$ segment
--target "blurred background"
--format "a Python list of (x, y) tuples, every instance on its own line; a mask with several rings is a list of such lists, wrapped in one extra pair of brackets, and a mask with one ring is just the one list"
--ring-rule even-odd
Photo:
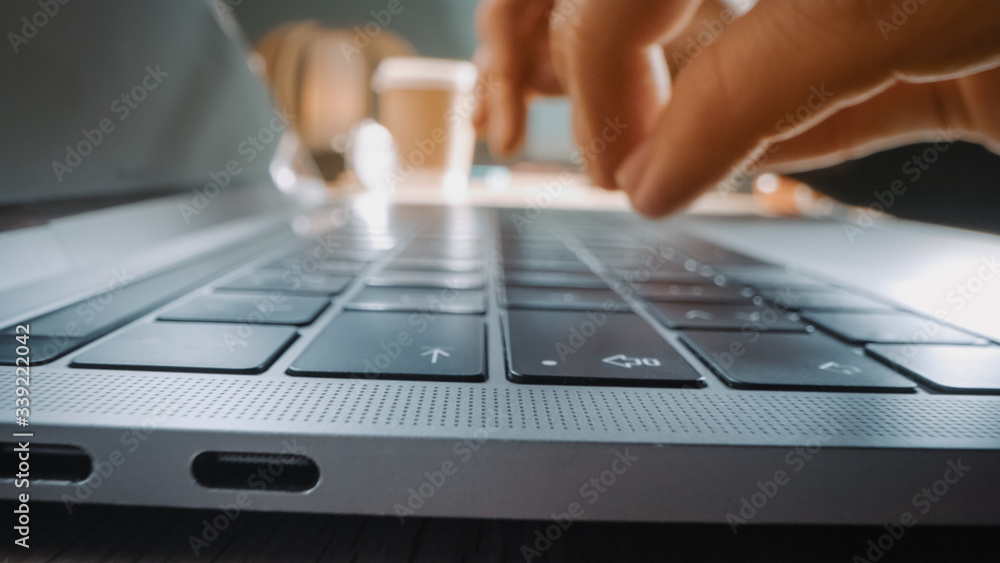
[[(421, 56), (451, 59), (471, 59), (477, 45), (476, 33), (472, 23), (478, 2), (473, 0), (400, 0), (401, 9), (398, 14), (393, 14), (388, 24), (379, 27), (405, 38)], [(378, 22), (372, 12), (385, 12), (390, 0), (287, 0), (280, 2), (269, 0), (216, 0), (227, 2), (252, 43), (257, 43), (271, 30), (284, 23), (312, 20), (325, 26), (351, 32), (352, 38), (357, 32), (353, 27), (358, 26), (363, 34), (368, 35), (363, 27), (370, 22)], [(539, 99), (532, 105), (524, 157), (531, 160), (568, 163), (573, 149), (570, 133), (569, 106), (565, 99)], [(494, 163), (481, 142), (477, 147), (476, 162), (480, 164)]]
[[(274, 31), (294, 21), (337, 31), (341, 36), (327, 46), (371, 38), (374, 43), (390, 41), (392, 47), (367, 47), (369, 67), (377, 66), (379, 57), (407, 54), (406, 48), (422, 56), (452, 59), (470, 59), (477, 43), (473, 20), (478, 3), (474, 0), (399, 0), (397, 13), (388, 13), (392, 0), (287, 0), (280, 2), (265, 0), (214, 0), (218, 9), (230, 10), (256, 47), (280, 34)], [(920, 179), (910, 185), (905, 197), (896, 198), (891, 213), (905, 218), (1000, 233), (1000, 157), (978, 146), (956, 141)], [(763, 182), (742, 184), (737, 191), (749, 194), (768, 212), (779, 214), (865, 213), (878, 201), (876, 195), (902, 176), (904, 165), (932, 145), (910, 145), (826, 169), (795, 175), (791, 178), (764, 177)], [(538, 99), (530, 110), (526, 145), (519, 158), (498, 164), (510, 165), (520, 161), (553, 163), (570, 166), (572, 147), (568, 104), (562, 99)], [(477, 167), (496, 164), (480, 142), (474, 151)], [(315, 140), (310, 147), (323, 166), (323, 155)], [(368, 106), (359, 110), (374, 116), (374, 96)], [(370, 80), (374, 67), (358, 79)], [(333, 162), (326, 165), (335, 169), (340, 163), (334, 154)], [(838, 206), (824, 194), (852, 207)], [(286, 99), (301, 94), (285, 92)], [(291, 58), (298, 62), (307, 55)], [(285, 104), (280, 91), (275, 94)]]

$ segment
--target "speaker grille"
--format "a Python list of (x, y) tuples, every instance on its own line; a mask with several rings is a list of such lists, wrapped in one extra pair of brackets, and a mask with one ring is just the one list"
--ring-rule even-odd
[(78, 373), (35, 371), (33, 381), (33, 413), (44, 421), (45, 414), (141, 417), (166, 412), (177, 418), (248, 423), (347, 424), (380, 427), (492, 428), (579, 433), (672, 434), (771, 437), (786, 435), (816, 435), (833, 431), (842, 436), (878, 438), (1000, 439), (1000, 401), (990, 397), (964, 397), (733, 392), (701, 390), (674, 391), (613, 388), (550, 388), (458, 384), (452, 385), (356, 380), (271, 379), (240, 376), (200, 376), (184, 374)]

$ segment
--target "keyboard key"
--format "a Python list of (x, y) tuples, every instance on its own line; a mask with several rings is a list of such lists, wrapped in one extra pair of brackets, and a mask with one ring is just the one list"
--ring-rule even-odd
[(484, 279), (481, 273), (457, 272), (444, 272), (409, 270), (384, 270), (370, 276), (367, 281), (369, 286), (414, 287), (421, 287), (466, 289), (481, 288), (484, 284)]
[(287, 295), (244, 295), (224, 293), (216, 293), (211, 295), (202, 296), (170, 310), (160, 316), (159, 320), (234, 323), (248, 322), (252, 324), (304, 325), (311, 323), (330, 303), (328, 298)]
[(283, 352), (296, 336), (296, 330), (290, 327), (196, 323), (171, 323), (140, 324), (118, 334), (75, 357), (71, 363), (75, 367), (254, 374), (262, 372)]
[(750, 286), (760, 290), (773, 289), (835, 289), (834, 287), (821, 281), (796, 273), (790, 272), (783, 268), (775, 266), (732, 266), (715, 268), (731, 281), (737, 284)]
[(477, 316), (457, 315), (423, 316), (414, 321), (414, 313), (345, 312), (335, 318), (292, 364), (287, 373), (291, 375), (341, 377), (359, 377), (377, 379), (399, 379), (457, 381), (480, 381), (484, 379), (485, 337), (483, 320)]
[(874, 344), (867, 347), (869, 354), (911, 375), (932, 388), (945, 393), (981, 393), (1000, 394), (1000, 346), (918, 345), (894, 345)]
[(709, 284), (681, 284), (657, 282), (637, 284), (636, 292), (645, 298), (652, 301), (685, 302), (712, 303), (749, 303), (751, 299), (733, 288)]
[(531, 271), (538, 270), (555, 271), (578, 272), (591, 272), (591, 268), (583, 262), (578, 260), (570, 261), (545, 260), (537, 259), (509, 259), (503, 261), (503, 266), (505, 270), (510, 271), (516, 270), (521, 271)]
[(373, 262), (384, 255), (384, 251), (370, 248), (334, 247), (326, 248), (312, 249), (291, 255), (289, 259), (305, 261), (311, 258), (327, 261)]
[(681, 240), (673, 241), (674, 245), (683, 253), (707, 264), (756, 265), (765, 264), (754, 258), (699, 239), (685, 237)]
[(850, 347), (826, 335), (813, 333), (770, 333), (742, 334), (734, 332), (691, 331), (684, 334), (693, 348), (729, 386), (741, 389), (759, 389), (852, 392), (913, 392), (916, 386), (913, 382), (871, 359), (854, 353)]
[(517, 308), (595, 310), (629, 310), (627, 303), (616, 293), (607, 289), (569, 288), (547, 288), (507, 287), (505, 291), (506, 295), (505, 302), (508, 307)]
[(469, 246), (460, 245), (456, 246), (429, 247), (413, 248), (407, 248), (397, 256), (405, 259), (418, 258), (431, 258), (445, 260), (468, 260), (481, 261), (485, 253), (480, 245)]
[(802, 316), (808, 321), (844, 340), (856, 343), (909, 343), (932, 344), (986, 344), (985, 340), (975, 336), (941, 324), (934, 319), (921, 317), (901, 312), (872, 313), (822, 312), (805, 312)]
[(631, 283), (666, 282), (673, 283), (685, 283), (702, 284), (711, 283), (711, 280), (696, 272), (684, 270), (658, 270), (652, 271), (642, 268), (638, 268), (630, 270), (617, 270), (617, 276), (622, 280)]
[(338, 261), (328, 260), (321, 261), (310, 258), (283, 258), (268, 264), (262, 270), (292, 271), (298, 274), (304, 273), (309, 274), (315, 273), (336, 275), (353, 276), (368, 264), (361, 262)]
[(772, 290), (759, 292), (764, 299), (771, 302), (777, 307), (794, 311), (803, 310), (832, 311), (893, 311), (892, 307), (888, 305), (864, 296), (840, 291), (812, 290), (805, 288), (799, 290), (793, 289)]
[(502, 253), (503, 258), (509, 260), (540, 260), (563, 261), (574, 261), (578, 260), (577, 255), (572, 251), (564, 247), (550, 248), (541, 248), (524, 247), (513, 249), (505, 248)]
[(241, 290), (278, 291), (294, 293), (318, 295), (332, 295), (342, 292), (351, 282), (353, 278), (345, 276), (335, 276), (323, 274), (312, 274), (298, 273), (291, 271), (259, 270), (218, 288), (220, 290)]
[(653, 307), (661, 314), (668, 327), (679, 329), (740, 330), (763, 332), (771, 331), (780, 332), (806, 332), (806, 326), (785, 314), (769, 308), (759, 307), (752, 304), (742, 305), (716, 304), (689, 304), (673, 302), (652, 302)]
[(595, 288), (607, 288), (607, 284), (595, 274), (583, 272), (522, 271), (507, 271), (504, 278), (505, 283), (510, 286), (537, 287)]
[(508, 362), (511, 380), (519, 383), (672, 387), (702, 387), (705, 379), (667, 342), (641, 318), (635, 315), (597, 312), (570, 312), (511, 310), (507, 319)]
[(480, 271), (482, 267), (481, 262), (476, 260), (460, 259), (455, 259), (432, 257), (398, 257), (385, 266), (384, 270), (420, 270), (454, 272), (475, 272)]
[(351, 302), (346, 305), (347, 309), (385, 311), (421, 311), (451, 313), (480, 314), (485, 312), (485, 299), (482, 290), (468, 290), (421, 288), (365, 287)]

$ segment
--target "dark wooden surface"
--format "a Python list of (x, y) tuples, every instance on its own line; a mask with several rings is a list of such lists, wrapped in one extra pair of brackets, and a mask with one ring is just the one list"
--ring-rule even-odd
[[(205, 524), (220, 515), (219, 511), (144, 508), (91, 505), (78, 506), (71, 516), (61, 504), (32, 502), (31, 550), (12, 547), (12, 539), (6, 539), (0, 551), (5, 561), (167, 561), (396, 562), (525, 562), (522, 546), (534, 544), (537, 530), (544, 530), (551, 522), (480, 520), (413, 519), (404, 522), (391, 518), (243, 512), (196, 556), (190, 544), (190, 537), (202, 535)], [(876, 527), (769, 526), (743, 527), (734, 535), (728, 526), (576, 522), (541, 556), (530, 561), (669, 562), (855, 562), (854, 555), (863, 556), (869, 542), (885, 531)], [(912, 527), (878, 562), (898, 561), (917, 562), (1000, 562), (1000, 528), (936, 528)], [(0, 509), (10, 523), (14, 503), (0, 501)]]

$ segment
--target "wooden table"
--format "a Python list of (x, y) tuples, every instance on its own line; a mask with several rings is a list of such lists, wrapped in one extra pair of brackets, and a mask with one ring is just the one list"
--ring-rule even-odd
[[(0, 551), (12, 561), (120, 561), (163, 562), (188, 561), (239, 562), (271, 561), (292, 562), (526, 562), (521, 547), (533, 544), (537, 534), (553, 522), (479, 520), (411, 519), (402, 524), (397, 518), (270, 513), (242, 513), (196, 556), (189, 543), (219, 511), (167, 509), (90, 505), (78, 506), (70, 516), (60, 503), (32, 503), (31, 549), (15, 548), (7, 539)], [(740, 528), (735, 536), (727, 525), (697, 525), (575, 522), (543, 554), (529, 561), (562, 562), (690, 562), (705, 563), (738, 561), (826, 563), (833, 562), (851, 563), (855, 554), (864, 558), (869, 542), (885, 532), (881, 527), (763, 526)], [(935, 528), (918, 526), (907, 531), (879, 562), (993, 562), (1000, 560), (998, 528)], [(0, 511), (10, 516), (14, 504), (0, 502)]]

